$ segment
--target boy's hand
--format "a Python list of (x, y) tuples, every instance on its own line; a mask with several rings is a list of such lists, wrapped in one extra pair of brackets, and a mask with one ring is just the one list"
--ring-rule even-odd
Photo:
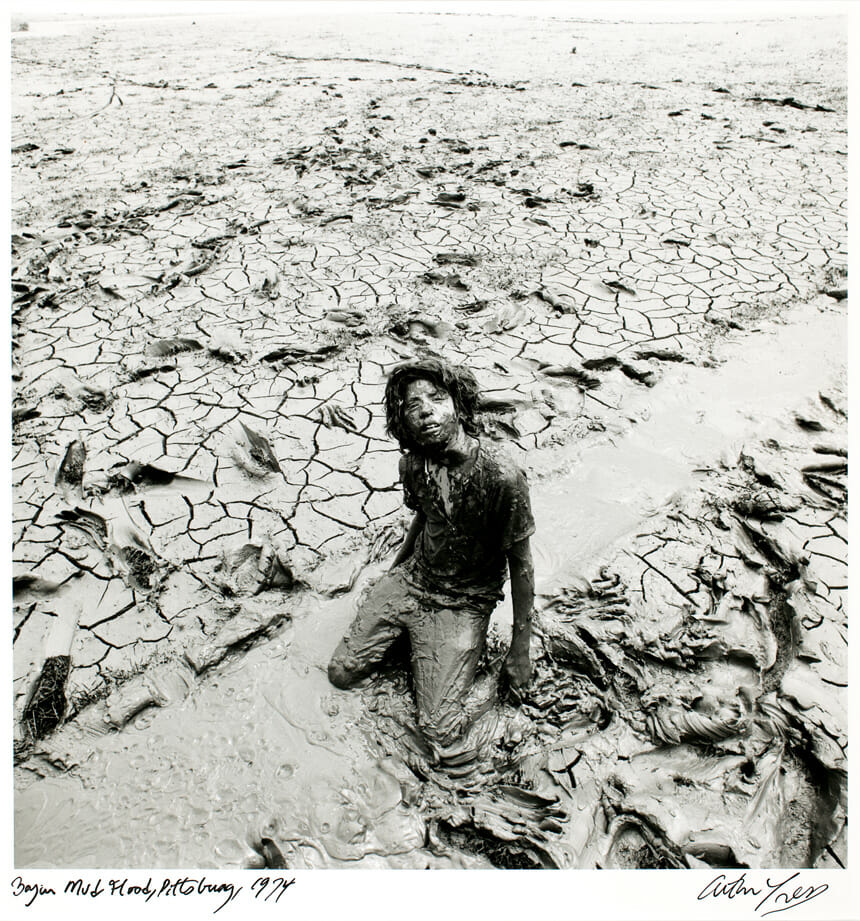
[(520, 692), (524, 691), (528, 685), (531, 678), (531, 663), (527, 646), (522, 650), (512, 648), (508, 653), (504, 662), (502, 671), (507, 681), (509, 688), (513, 693), (514, 698), (518, 700)]

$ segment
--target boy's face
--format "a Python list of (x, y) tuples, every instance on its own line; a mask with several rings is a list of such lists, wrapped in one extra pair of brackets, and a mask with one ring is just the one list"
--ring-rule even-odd
[(407, 385), (403, 405), (403, 418), (413, 440), (422, 448), (441, 447), (451, 442), (459, 428), (459, 421), (453, 401), (449, 393), (428, 379), (417, 379)]

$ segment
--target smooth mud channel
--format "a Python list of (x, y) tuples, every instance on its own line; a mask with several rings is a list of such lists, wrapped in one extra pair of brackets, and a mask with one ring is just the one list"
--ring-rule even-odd
[[(845, 22), (825, 16), (745, 23), (624, 23), (421, 13), (83, 21), (19, 32), (12, 46), (13, 673), (16, 867), (680, 868), (841, 867), (847, 862), (847, 331)], [(396, 445), (385, 431), (382, 397), (387, 374), (401, 362), (431, 355), (472, 368), (481, 387), (480, 437), (504, 443), (528, 472), (537, 529), (534, 679), (518, 700), (502, 695), (490, 712), (493, 730), (444, 771), (421, 740), (403, 648), (351, 693), (330, 686), (325, 668), (364, 587), (390, 563), (406, 527)], [(510, 636), (510, 601), (494, 612), (481, 681), (492, 689)]]

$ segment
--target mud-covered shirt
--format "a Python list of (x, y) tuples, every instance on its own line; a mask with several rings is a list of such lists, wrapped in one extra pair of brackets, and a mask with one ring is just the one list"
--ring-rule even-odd
[(503, 446), (479, 440), (474, 456), (453, 471), (410, 452), (400, 459), (400, 474), (405, 503), (409, 508), (423, 513), (425, 520), (412, 554), (403, 565), (419, 587), (480, 605), (494, 606), (501, 597), (506, 574), (507, 551), (516, 543), (532, 535), (535, 531), (526, 476)]

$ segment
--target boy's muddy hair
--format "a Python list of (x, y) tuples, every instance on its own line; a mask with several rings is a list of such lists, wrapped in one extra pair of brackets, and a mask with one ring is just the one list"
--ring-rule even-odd
[(471, 435), (477, 435), (477, 416), (479, 397), (479, 386), (472, 372), (463, 366), (455, 367), (440, 359), (429, 358), (398, 366), (390, 373), (386, 386), (384, 401), (388, 434), (397, 440), (402, 450), (413, 451), (418, 447), (411, 439), (403, 418), (403, 403), (408, 385), (415, 380), (428, 380), (450, 395), (459, 419), (465, 431)]

